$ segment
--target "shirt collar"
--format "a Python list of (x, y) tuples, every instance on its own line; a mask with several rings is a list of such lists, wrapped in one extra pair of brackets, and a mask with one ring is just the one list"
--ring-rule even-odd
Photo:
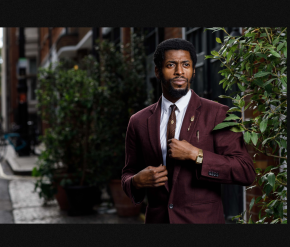
[(177, 107), (177, 109), (179, 112), (183, 110), (188, 104), (190, 100), (191, 96), (191, 90), (189, 89), (187, 93), (187, 94), (182, 97), (177, 101), (174, 103), (173, 103), (165, 98), (163, 94), (162, 95), (162, 107), (165, 112), (167, 112), (172, 104), (175, 104)]

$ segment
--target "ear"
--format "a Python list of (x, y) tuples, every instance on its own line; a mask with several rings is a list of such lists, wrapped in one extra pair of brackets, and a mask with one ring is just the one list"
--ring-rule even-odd
[(159, 73), (159, 71), (156, 65), (155, 67), (155, 75), (158, 80), (160, 80)]

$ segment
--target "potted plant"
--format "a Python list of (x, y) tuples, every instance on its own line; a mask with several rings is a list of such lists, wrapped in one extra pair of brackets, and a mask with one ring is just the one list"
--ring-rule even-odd
[(63, 209), (67, 209), (67, 203), (65, 198), (61, 197), (61, 194), (68, 199), (69, 207), (68, 215), (78, 215), (92, 213), (92, 208), (100, 199), (100, 188), (108, 179), (109, 171), (102, 166), (99, 156), (99, 149), (102, 141), (99, 136), (102, 129), (98, 127), (102, 109), (99, 106), (103, 104), (103, 100), (105, 95), (100, 85), (98, 77), (98, 64), (93, 57), (87, 57), (78, 65), (73, 66), (73, 61), (60, 62), (53, 67), (39, 69), (39, 87), (36, 92), (42, 121), (46, 122), (50, 125), (45, 131), (42, 140), (46, 147), (39, 157), (39, 167), (33, 169), (33, 176), (39, 177), (35, 184), (35, 190), (39, 190), (39, 196), (47, 200), (52, 199), (55, 195), (60, 204), (63, 198), (64, 204), (59, 206)]
[(131, 115), (149, 105), (150, 99), (147, 93), (145, 71), (145, 54), (142, 37), (133, 36), (133, 42), (124, 46), (119, 47), (107, 41), (102, 41), (97, 48), (100, 56), (101, 70), (101, 80), (107, 91), (109, 100), (105, 106), (102, 118), (102, 123), (106, 126), (107, 130), (103, 132), (105, 142), (101, 149), (102, 157), (102, 162), (105, 166), (110, 168), (111, 178), (109, 185), (110, 191), (112, 197), (119, 216), (131, 216), (140, 214), (140, 206), (134, 206), (131, 201), (122, 190), (121, 183), (121, 173), (124, 166), (125, 158), (125, 139), (128, 123)]

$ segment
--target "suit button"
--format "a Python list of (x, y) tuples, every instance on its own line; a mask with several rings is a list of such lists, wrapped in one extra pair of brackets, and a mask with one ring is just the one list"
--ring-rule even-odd
[(173, 204), (170, 204), (169, 207), (171, 209), (173, 209)]
[(212, 176), (212, 172), (208, 172), (208, 175)]

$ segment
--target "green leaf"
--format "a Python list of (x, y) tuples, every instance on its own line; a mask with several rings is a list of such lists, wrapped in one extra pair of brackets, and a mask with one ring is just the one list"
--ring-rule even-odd
[(273, 173), (269, 173), (267, 177), (269, 183), (273, 188), (275, 184), (275, 174)]
[(264, 87), (273, 81), (277, 79), (275, 78), (273, 79), (271, 79), (264, 83), (263, 87), (264, 85)]
[(259, 71), (259, 72), (254, 75), (254, 78), (262, 77), (268, 75), (272, 73), (270, 72)]
[(279, 57), (281, 57), (280, 54), (273, 50), (270, 50), (270, 52), (273, 56), (281, 58)]
[(249, 103), (244, 109), (245, 112), (251, 104), (251, 102), (249, 102)]
[(265, 169), (264, 173), (266, 173), (272, 169), (273, 167), (274, 166), (269, 166)]
[(257, 79), (253, 81), (255, 82), (254, 83), (259, 86), (262, 87), (264, 87), (264, 84), (262, 80), (258, 79)]
[(262, 53), (257, 53), (255, 54), (259, 57), (263, 57), (261, 58), (267, 59), (267, 55)]
[(244, 138), (245, 142), (249, 144), (249, 143), (251, 139), (251, 133), (247, 131), (247, 132), (244, 133)]
[(244, 131), (243, 127), (239, 125), (240, 126), (232, 126), (234, 127), (230, 128), (230, 131), (238, 133), (236, 132), (243, 132)]
[(41, 175), (37, 168), (38, 167), (34, 167), (32, 171), (32, 175), (33, 177), (37, 177)]
[(226, 128), (226, 127), (238, 125), (238, 123), (232, 122), (224, 122), (222, 123), (221, 123), (216, 126), (215, 126), (213, 130), (216, 130)]
[(272, 139), (272, 137), (268, 137), (270, 138), (266, 138), (262, 143), (262, 146), (264, 146), (267, 141), (271, 139)]
[(243, 92), (247, 89), (239, 83), (237, 83), (240, 90)]
[(211, 50), (211, 54), (215, 56), (219, 56), (219, 53), (217, 51), (213, 50), (212, 52)]
[(271, 94), (272, 92), (273, 87), (272, 84), (267, 84), (269, 85), (265, 86), (265, 88), (268, 94)]
[(235, 39), (230, 39), (229, 42), (229, 44), (233, 44), (231, 43), (235, 42)]
[(282, 75), (287, 68), (285, 65), (284, 69), (283, 67), (280, 72), (281, 74)]
[(223, 42), (219, 39), (221, 38), (216, 37), (216, 41), (219, 43), (221, 43)]
[(225, 95), (221, 95), (217, 97), (221, 98), (225, 98), (234, 99), (232, 97)]
[(261, 196), (260, 196), (256, 198), (255, 202), (256, 204), (263, 198)]
[(284, 43), (280, 43), (277, 48), (277, 51), (281, 50), (281, 49), (284, 45)]
[(249, 208), (249, 212), (250, 212), (255, 202), (255, 197), (253, 197), (250, 203)]
[(283, 220), (281, 224), (287, 224), (287, 220), (284, 220), (284, 222)]
[(266, 130), (268, 122), (268, 119), (263, 119), (265, 120), (261, 121), (260, 126), (261, 133), (262, 133)]
[(223, 120), (226, 121), (239, 119), (241, 118), (233, 114), (228, 114), (230, 115)]
[(205, 59), (212, 58), (215, 56), (209, 55), (205, 55)]
[(283, 203), (280, 203), (278, 207), (278, 213), (281, 219), (283, 218)]
[(276, 45), (279, 41), (279, 37), (277, 38), (273, 41), (273, 45)]
[(285, 148), (287, 151), (287, 144), (286, 140), (282, 139), (281, 138), (280, 142), (283, 148)]
[(241, 112), (241, 109), (237, 107), (233, 107), (231, 108), (226, 112)]
[(258, 140), (258, 136), (256, 132), (252, 132), (251, 139), (254, 145), (256, 146)]
[(227, 58), (226, 60), (228, 63), (233, 53), (231, 50), (230, 50), (227, 55)]
[(245, 105), (245, 101), (244, 100), (240, 100), (239, 108), (240, 107), (241, 108)]
[(285, 57), (287, 58), (287, 47), (286, 46), (282, 48), (282, 51)]
[(268, 196), (270, 192), (271, 192), (273, 187), (268, 183), (264, 186), (264, 189), (266, 193), (267, 197)]

